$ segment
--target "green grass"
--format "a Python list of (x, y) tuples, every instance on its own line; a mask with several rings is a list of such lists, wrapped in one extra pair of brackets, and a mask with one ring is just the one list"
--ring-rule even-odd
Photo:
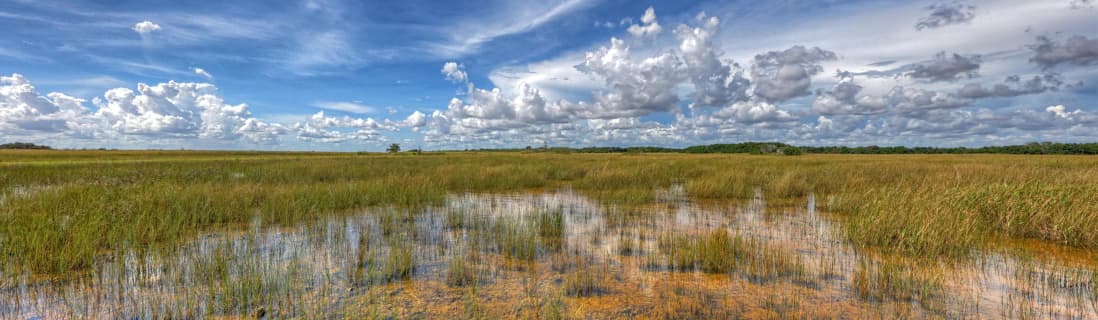
[(506, 258), (527, 261), (532, 261), (537, 258), (538, 254), (539, 240), (538, 234), (530, 222), (516, 217), (506, 216), (496, 220), (492, 226), (491, 230), (492, 238), (496, 239), (496, 252)]
[(876, 262), (864, 259), (858, 263), (853, 275), (852, 289), (861, 299), (873, 302), (902, 301), (904, 302), (919, 301), (926, 307), (933, 307), (942, 302), (934, 300), (943, 297), (944, 276), (941, 271), (933, 266), (922, 266), (918, 264), (905, 261), (886, 261)]
[(475, 263), (476, 259), (469, 254), (456, 254), (450, 257), (447, 267), (447, 274), (446, 283), (451, 286), (460, 287), (477, 285), (478, 277)]
[(711, 230), (703, 235), (685, 235), (677, 233), (662, 234), (658, 240), (658, 248), (667, 255), (667, 266), (674, 270), (698, 270), (711, 273), (728, 273), (734, 270), (738, 262), (746, 259), (752, 254), (753, 244), (739, 236), (730, 236), (728, 230)]
[(754, 282), (764, 283), (788, 278), (796, 283), (815, 285), (815, 280), (807, 270), (804, 262), (795, 255), (783, 248), (766, 244), (759, 240), (731, 234), (722, 228), (697, 234), (668, 233), (661, 235), (657, 241), (658, 249), (667, 256), (666, 265), (669, 269), (679, 271), (699, 271), (710, 273), (738, 274)]

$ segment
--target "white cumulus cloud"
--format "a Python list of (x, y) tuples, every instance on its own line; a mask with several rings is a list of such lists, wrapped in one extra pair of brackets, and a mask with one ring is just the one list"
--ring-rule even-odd
[(657, 18), (653, 7), (649, 7), (645, 12), (641, 19), (641, 24), (636, 24), (630, 25), (627, 31), (635, 37), (640, 37), (655, 36), (662, 32), (662, 28), (657, 21)]
[(29, 81), (19, 73), (10, 76), (0, 77), (0, 132), (20, 133), (35, 132), (60, 132), (77, 130), (83, 127), (83, 115), (88, 111), (83, 107), (84, 100), (76, 98), (60, 93), (51, 93), (45, 96), (40, 95)]
[(464, 66), (456, 62), (447, 62), (442, 66), (441, 72), (445, 77), (446, 79), (451, 81), (455, 83), (463, 83), (468, 82), (468, 76), (465, 70), (464, 71)]
[(142, 35), (146, 35), (161, 29), (161, 26), (151, 21), (146, 20), (137, 23), (130, 29)]
[(195, 67), (193, 70), (195, 74), (204, 77), (209, 80), (211, 80), (214, 78), (213, 75), (208, 72), (202, 68)]

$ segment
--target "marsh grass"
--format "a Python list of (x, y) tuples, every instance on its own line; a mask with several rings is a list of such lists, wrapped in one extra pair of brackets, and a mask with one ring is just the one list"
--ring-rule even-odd
[[(813, 197), (791, 207), (773, 206), (762, 190), (746, 203), (680, 201), (674, 186), (650, 192), (665, 202), (647, 205), (604, 205), (567, 190), (524, 193), (449, 195), (444, 205), (429, 207), (377, 206), (350, 215), (335, 214), (293, 226), (266, 224), (262, 219), (200, 235), (178, 248), (154, 247), (103, 253), (108, 259), (97, 259), (90, 278), (76, 277), (73, 282), (44, 283), (31, 277), (31, 288), (19, 292), (19, 279), (0, 275), (0, 299), (0, 318), (59, 318), (87, 316), (103, 318), (250, 318), (262, 312), (270, 318), (413, 318), (431, 316), (470, 318), (650, 317), (655, 318), (953, 318), (1026, 316), (1087, 318), (1096, 314), (1092, 264), (1080, 250), (1044, 243), (1064, 252), (1065, 261), (1044, 258), (1041, 247), (1006, 247), (972, 260), (933, 257), (911, 258), (902, 252), (853, 246), (832, 228), (845, 226), (843, 218), (813, 212)], [(1002, 293), (1002, 305), (981, 299), (985, 292)], [(639, 248), (624, 256), (621, 248)], [(58, 310), (42, 315), (37, 310)]]
[(468, 253), (460, 252), (451, 256), (447, 266), (446, 283), (451, 286), (459, 287), (474, 286), (478, 284), (479, 279), (477, 267), (478, 260), (473, 250)]
[(657, 292), (659, 299), (662, 303), (657, 304), (650, 312), (651, 317), (655, 319), (731, 319), (744, 318), (742, 310), (726, 306), (724, 301), (728, 298), (723, 295), (683, 285), (677, 285), (670, 288), (663, 289)]
[(539, 237), (536, 231), (536, 226), (531, 226), (532, 223), (527, 220), (509, 216), (497, 219), (492, 226), (491, 231), (493, 236), (496, 241), (496, 252), (506, 258), (527, 261), (533, 261), (538, 255)]
[[(849, 217), (843, 235), (854, 244), (916, 256), (966, 256), (982, 248), (993, 235), (1045, 240), (1082, 248), (1098, 248), (1098, 204), (1092, 195), (1098, 194), (1098, 158), (1076, 156), (927, 155), (808, 155), (799, 157), (660, 154), (643, 155), (524, 153), (452, 153), (436, 156), (405, 156), (293, 153), (170, 152), (90, 152), (38, 151), (23, 153), (3, 152), (0, 188), (7, 195), (0, 210), (0, 254), (10, 269), (25, 268), (37, 273), (60, 274), (86, 270), (104, 253), (126, 249), (170, 249), (173, 245), (207, 231), (246, 225), (258, 217), (266, 224), (291, 225), (323, 216), (345, 214), (364, 208), (383, 206), (411, 208), (441, 204), (448, 193), (499, 192), (568, 188), (605, 204), (627, 206), (660, 202), (654, 190), (680, 185), (691, 199), (751, 199), (760, 188), (771, 201), (801, 197), (811, 192), (831, 199), (829, 210)], [(548, 214), (545, 223), (516, 222), (494, 228), (503, 237), (513, 240), (496, 249), (518, 259), (528, 259), (553, 246), (550, 240), (531, 247), (529, 234), (517, 231), (536, 228), (535, 238), (554, 239), (555, 215)], [(728, 268), (701, 259), (701, 268)], [(398, 215), (390, 220), (392, 227), (405, 222)], [(11, 197), (15, 188), (34, 191)], [(462, 228), (467, 218), (448, 222)]]
[[(175, 318), (254, 315), (261, 308), (273, 317), (320, 317), (336, 310), (322, 301), (342, 295), (333, 282), (365, 293), (434, 275), (448, 289), (462, 292), (463, 316), (484, 319), (500, 307), (477, 293), (505, 273), (550, 270), (558, 281), (539, 293), (525, 293), (530, 311), (548, 318), (566, 317), (571, 300), (622, 294), (617, 259), (637, 261), (655, 272), (726, 274), (754, 285), (820, 289), (839, 284), (868, 305), (919, 305), (895, 311), (953, 317), (952, 306), (943, 269), (911, 262), (901, 257), (964, 258), (977, 255), (999, 236), (1036, 239), (1082, 248), (1098, 248), (1098, 209), (1094, 201), (1097, 160), (1080, 157), (949, 156), (806, 156), (795, 158), (757, 156), (663, 155), (450, 154), (436, 157), (254, 154), (154, 154), (145, 159), (129, 154), (117, 158), (51, 159), (47, 156), (0, 165), (0, 253), (7, 269), (54, 275), (88, 272), (104, 259), (123, 265), (114, 269), (129, 270), (147, 256), (170, 256), (177, 245), (211, 232), (245, 229), (257, 221), (268, 227), (292, 226), (326, 217), (356, 214), (370, 208), (370, 225), (357, 227), (357, 236), (322, 228), (313, 232), (346, 239), (346, 274), (309, 266), (310, 261), (291, 261), (286, 268), (271, 267), (284, 261), (246, 257), (260, 251), (253, 245), (225, 242), (210, 247), (214, 252), (166, 274), (192, 274), (170, 283), (197, 285), (206, 291), (189, 293), (166, 311), (143, 310), (141, 306), (114, 306), (119, 314), (150, 315), (156, 312)], [(840, 218), (841, 239), (859, 254), (881, 251), (883, 257), (854, 262), (832, 260), (806, 261), (802, 254), (746, 234), (700, 225), (688, 231), (667, 229), (650, 208), (670, 212), (686, 201), (751, 201), (765, 194), (767, 207), (801, 203), (808, 194), (819, 195)], [(543, 206), (516, 214), (490, 214), (462, 207), (425, 214), (424, 208), (442, 206), (450, 194), (549, 190), (568, 189), (608, 208), (603, 225), (582, 226), (590, 222), (559, 206)], [(1006, 298), (1006, 316), (1035, 317), (1049, 315), (1045, 301), (1064, 296), (1079, 296), (1075, 309), (1098, 305), (1095, 273), (1034, 274), (1048, 266), (1020, 266), (1011, 286), (1020, 292)], [(659, 288), (660, 305), (651, 310), (653, 317), (743, 317), (722, 292), (684, 286), (674, 292)], [(771, 318), (807, 317), (800, 297), (782, 294), (758, 300)], [(432, 221), (458, 244), (439, 244), (432, 226)], [(100, 295), (120, 302), (135, 299), (122, 289)], [(144, 270), (115, 280), (159, 276), (155, 270)], [(612, 247), (611, 256), (592, 259), (594, 248)], [(395, 305), (405, 302), (394, 295), (376, 304)], [(374, 315), (388, 318), (400, 312), (379, 308)], [(568, 240), (579, 232), (587, 232), (583, 244)], [(783, 221), (770, 211), (763, 218)], [(44, 290), (37, 297), (60, 295)], [(370, 311), (353, 309), (347, 315)]]
[(753, 252), (752, 244), (740, 236), (730, 236), (727, 230), (720, 229), (710, 231), (701, 235), (686, 235), (675, 233), (668, 233), (661, 235), (658, 241), (658, 248), (667, 255), (667, 266), (673, 270), (688, 271), (697, 270), (712, 273), (728, 273), (734, 270), (737, 265), (747, 259)]
[(742, 277), (758, 283), (766, 283), (779, 280), (787, 280), (807, 286), (817, 286), (816, 276), (808, 270), (803, 259), (784, 248), (767, 244), (759, 240), (738, 235), (732, 235), (728, 230), (716, 229), (697, 235), (682, 234), (670, 232), (660, 236), (657, 242), (658, 249), (666, 255), (666, 265), (669, 269), (677, 271), (698, 271), (709, 273), (737, 274)]
[(410, 278), (415, 269), (416, 264), (415, 257), (414, 246), (403, 243), (392, 248), (387, 258), (383, 260), (385, 262), (382, 274), (390, 280), (401, 280)]
[(535, 214), (537, 229), (537, 233), (540, 243), (545, 251), (559, 251), (562, 247), (565, 234), (565, 220), (563, 211), (559, 208), (551, 208), (537, 211)]
[(624, 230), (619, 232), (617, 243), (618, 243), (618, 254), (625, 256), (639, 256), (644, 253), (640, 246), (639, 242), (632, 232), (628, 232)]
[(921, 301), (924, 305), (933, 306), (944, 295), (943, 288), (944, 276), (939, 269), (929, 266), (921, 266), (910, 261), (873, 261), (869, 259), (861, 259), (853, 275), (852, 284), (854, 291), (861, 299), (873, 302), (900, 301), (904, 302)]
[(602, 295), (609, 292), (609, 288), (608, 283), (612, 282), (609, 266), (605, 264), (593, 263), (585, 259), (577, 259), (578, 263), (574, 266), (572, 271), (563, 275), (563, 286), (565, 294), (571, 296), (581, 296), (581, 297)]
[(801, 319), (809, 316), (801, 312), (802, 307), (800, 302), (795, 296), (781, 295), (771, 293), (765, 298), (763, 305), (765, 309), (769, 312), (768, 317), (774, 319)]

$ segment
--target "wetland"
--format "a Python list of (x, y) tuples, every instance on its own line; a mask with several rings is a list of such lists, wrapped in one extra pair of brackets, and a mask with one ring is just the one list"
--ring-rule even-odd
[(587, 155), (539, 153), (455, 153), (412, 156), (331, 154), (7, 151), (0, 162), (0, 253), (0, 318), (437, 318), (749, 318), (753, 319), (958, 318), (1098, 318), (1098, 235), (1094, 179), (1098, 161), (1087, 157), (966, 155), (902, 156), (809, 155), (796, 157), (733, 155)]

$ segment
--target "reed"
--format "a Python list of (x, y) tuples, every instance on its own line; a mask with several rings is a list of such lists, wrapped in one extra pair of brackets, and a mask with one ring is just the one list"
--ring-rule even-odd
[(476, 257), (471, 253), (458, 253), (451, 256), (447, 266), (446, 283), (451, 286), (459, 287), (470, 286), (475, 286), (478, 282), (478, 274), (476, 264)]
[(874, 302), (902, 301), (904, 302), (919, 301), (925, 305), (930, 305), (942, 296), (944, 275), (931, 266), (920, 266), (909, 261), (882, 261), (878, 262), (863, 258), (858, 264), (852, 280), (852, 286), (855, 292), (861, 299)]

